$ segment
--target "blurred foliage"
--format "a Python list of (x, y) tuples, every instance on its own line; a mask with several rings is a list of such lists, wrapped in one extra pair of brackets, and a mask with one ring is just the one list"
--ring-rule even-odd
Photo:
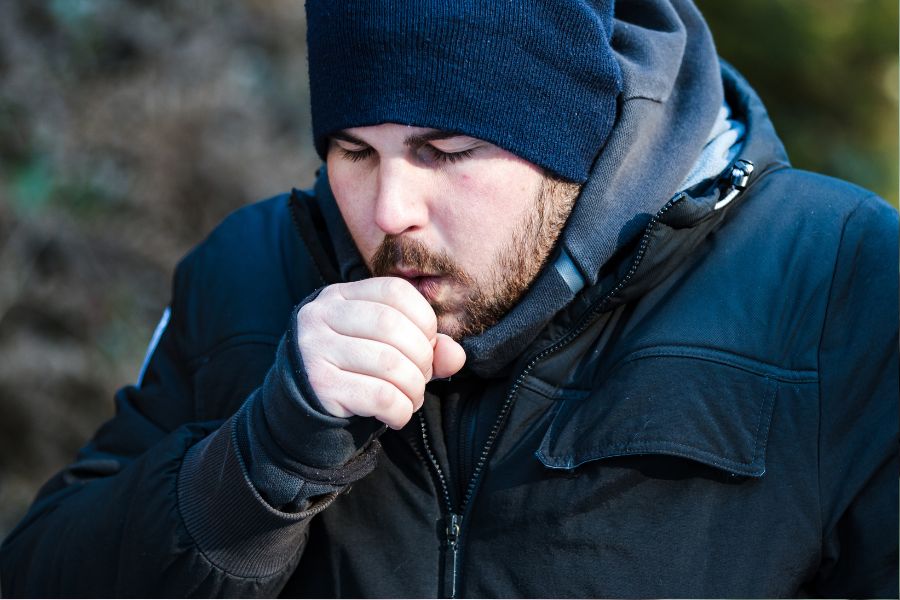
[(25, 2), (0, 2), (0, 538), (18, 520), (40, 483), (65, 464), (113, 409), (112, 398), (117, 387), (135, 379), (154, 326), (168, 300), (170, 278), (176, 261), (229, 212), (249, 201), (311, 184), (319, 161), (310, 149), (305, 49), (305, 26), (302, 3), (257, 1), (30, 0)]
[(900, 85), (898, 66), (898, 1), (892, 0), (696, 0), (712, 30), (719, 54), (740, 70), (763, 99), (794, 166), (839, 177), (873, 190), (897, 207), (898, 201), (898, 92)]
[[(282, 0), (29, 0), (0, 3), (0, 537), (18, 520), (40, 484), (69, 460), (99, 424), (113, 413), (112, 393), (138, 373), (145, 346), (168, 299), (170, 277), (177, 260), (229, 212), (249, 201), (311, 184), (318, 161), (311, 147), (302, 2)], [(855, 181), (897, 203), (897, 0), (704, 0), (699, 4), (710, 20), (721, 54), (743, 71), (765, 101), (796, 165)]]

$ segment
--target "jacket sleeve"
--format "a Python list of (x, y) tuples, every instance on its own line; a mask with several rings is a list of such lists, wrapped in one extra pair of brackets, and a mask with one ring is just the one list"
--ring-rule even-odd
[(819, 350), (820, 399), (819, 474), (823, 535), (822, 560), (816, 583), (818, 593), (826, 597), (898, 597), (898, 302), (898, 225), (896, 212), (877, 198), (870, 198), (859, 205), (846, 221), (836, 262)]
[[(116, 416), (101, 427), (73, 462), (44, 486), (24, 519), (4, 542), (0, 555), (3, 594), (7, 596), (213, 596), (276, 597), (301, 558), (311, 516), (328, 506), (343, 488), (373, 470), (379, 424), (357, 423), (316, 413), (302, 393), (304, 379), (293, 329), (283, 338), (264, 382), (225, 420), (196, 422), (197, 399), (178, 330), (185, 316), (178, 313), (177, 286), (172, 317), (150, 361), (141, 385), (125, 387), (116, 394)], [(266, 415), (273, 414), (300, 435), (293, 448), (282, 449), (277, 441), (286, 437), (282, 430), (268, 431)], [(273, 507), (266, 496), (286, 496)], [(322, 457), (339, 457), (332, 465)], [(323, 454), (322, 444), (333, 449)]]

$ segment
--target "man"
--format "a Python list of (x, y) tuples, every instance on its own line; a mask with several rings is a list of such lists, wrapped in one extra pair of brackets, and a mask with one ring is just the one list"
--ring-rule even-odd
[(310, 77), (315, 144), (325, 163), (314, 190), (277, 197), (234, 213), (180, 264), (171, 303), (141, 382), (117, 394), (117, 412), (69, 467), (50, 481), (2, 550), (3, 593), (17, 595), (434, 596), (897, 596), (897, 216), (891, 208), (859, 187), (792, 169), (759, 100), (734, 70), (719, 63), (703, 19), (687, 0), (612, 2), (418, 2), (308, 2)]

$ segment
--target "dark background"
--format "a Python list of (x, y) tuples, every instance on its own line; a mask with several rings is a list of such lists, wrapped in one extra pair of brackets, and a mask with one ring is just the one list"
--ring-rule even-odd
[[(113, 390), (135, 379), (154, 326), (168, 300), (170, 274), (177, 260), (227, 213), (248, 202), (312, 183), (318, 162), (311, 148), (307, 93), (303, 4), (298, 0), (187, 1), (59, 0), (0, 2), (0, 538), (18, 521), (42, 481), (67, 462), (113, 409)], [(739, 68), (764, 98), (795, 165), (844, 178), (876, 191), (897, 206), (898, 189), (898, 6), (896, 0), (705, 0), (699, 4), (709, 20), (721, 54)]]

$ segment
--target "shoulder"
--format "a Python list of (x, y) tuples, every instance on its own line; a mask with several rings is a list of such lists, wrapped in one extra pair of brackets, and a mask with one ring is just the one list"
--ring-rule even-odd
[(857, 185), (834, 178), (796, 169), (783, 169), (761, 179), (743, 206), (731, 230), (736, 236), (750, 238), (749, 244), (771, 261), (760, 261), (758, 265), (782, 266), (787, 281), (800, 282), (807, 287), (832, 287), (833, 281), (842, 277), (844, 270), (860, 262), (868, 262), (870, 269), (881, 272), (890, 279), (895, 277), (899, 227), (897, 210), (875, 194)]
[(819, 346), (827, 312), (835, 294), (852, 286), (875, 295), (891, 288), (886, 282), (896, 281), (897, 214), (894, 209), (865, 189), (833, 178), (787, 168), (763, 175), (752, 183), (739, 202), (730, 207), (721, 227), (709, 235), (694, 257), (673, 273), (665, 289), (668, 301), (654, 307), (656, 317), (666, 320), (644, 336), (644, 346), (663, 338), (667, 344), (712, 347), (801, 375), (817, 372)]
[(852, 183), (829, 176), (793, 168), (786, 168), (774, 172), (762, 178), (754, 191), (753, 202), (757, 211), (764, 211), (772, 218), (780, 217), (798, 219), (820, 226), (837, 225), (842, 226), (853, 217), (870, 220), (872, 225), (896, 223), (897, 211), (871, 191)]
[(748, 190), (747, 199), (739, 207), (728, 226), (729, 234), (757, 248), (767, 256), (777, 253), (789, 258), (794, 266), (802, 266), (809, 272), (820, 271), (823, 277), (830, 277), (839, 254), (861, 237), (867, 238), (865, 243), (879, 247), (886, 251), (896, 245), (898, 223), (896, 210), (875, 194), (857, 185), (831, 177), (787, 167), (765, 176)]
[(291, 308), (321, 284), (321, 279), (293, 223), (290, 205), (290, 194), (286, 193), (240, 208), (228, 216), (199, 244), (182, 259), (176, 269), (173, 285), (172, 312), (189, 354), (197, 355), (226, 340), (242, 336), (278, 339), (284, 333)]

